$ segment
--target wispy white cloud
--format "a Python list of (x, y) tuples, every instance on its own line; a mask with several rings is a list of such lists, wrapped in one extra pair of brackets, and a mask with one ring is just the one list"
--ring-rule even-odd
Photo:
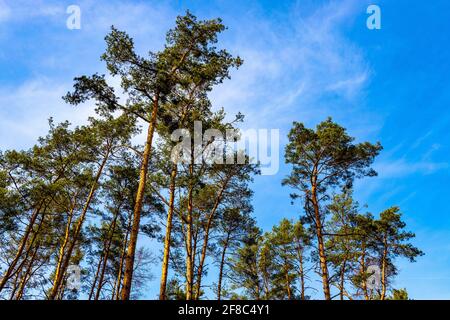
[[(228, 32), (233, 39), (226, 45), (245, 59), (241, 69), (233, 74), (232, 80), (217, 88), (211, 96), (215, 103), (229, 110), (242, 111), (247, 117), (247, 126), (275, 126), (286, 127), (294, 119), (305, 122), (322, 120), (329, 115), (339, 115), (343, 118), (352, 119), (345, 116), (353, 113), (370, 78), (370, 69), (362, 51), (350, 42), (341, 32), (342, 28), (355, 14), (355, 1), (328, 2), (306, 14), (301, 2), (293, 6), (291, 14), (284, 18), (285, 23), (270, 22), (251, 13), (249, 17), (239, 17), (239, 21), (232, 21)], [(373, 126), (373, 118), (369, 110), (368, 114), (360, 113), (358, 123), (349, 123), (354, 131), (364, 126), (364, 133), (380, 128)], [(333, 105), (323, 101), (330, 93), (334, 96)]]
[(21, 21), (34, 19), (39, 17), (43, 17), (47, 18), (59, 16), (65, 13), (65, 9), (64, 5), (60, 2), (37, 0), (33, 1), (19, 0), (12, 1), (2, 0), (0, 3), (0, 22), (2, 21), (2, 17), (4, 14), (4, 21)]
[(70, 88), (71, 84), (55, 82), (49, 79), (43, 78), (39, 78), (27, 82), (16, 88), (0, 88), (0, 149), (15, 148), (25, 148), (29, 147), (36, 142), (37, 137), (45, 134), (48, 128), (47, 123), (48, 118), (52, 117), (57, 121), (63, 121), (68, 120), (75, 124), (85, 123), (88, 117), (94, 113), (92, 105), (88, 105), (82, 106), (76, 109), (70, 106), (64, 104), (61, 98)]
[(5, 2), (4, 0), (0, 0), (0, 23), (6, 21), (10, 18), (11, 12), (10, 8), (9, 7)]
[(435, 162), (422, 160), (416, 162), (408, 161), (403, 158), (390, 161), (381, 161), (375, 164), (375, 168), (379, 173), (379, 178), (390, 178), (401, 177), (413, 174), (423, 174), (425, 175), (434, 173), (440, 170), (449, 168), (449, 163), (445, 162)]

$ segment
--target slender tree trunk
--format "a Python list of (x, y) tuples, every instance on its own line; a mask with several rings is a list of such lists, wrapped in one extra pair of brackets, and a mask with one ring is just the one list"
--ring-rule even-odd
[(286, 288), (286, 290), (288, 298), (288, 300), (291, 300), (292, 296), (291, 295), (291, 290), (289, 278), (289, 274), (287, 271), (285, 274)]
[(20, 283), (19, 288), (19, 289), (16, 295), (16, 299), (18, 300), (22, 299), (24, 292), (24, 291), (26, 284), (30, 278), (31, 277), (31, 273), (35, 259), (36, 258), (39, 247), (40, 246), (36, 246), (34, 250), (24, 274)]
[(222, 285), (223, 274), (225, 261), (226, 252), (230, 238), (230, 233), (228, 233), (222, 250), (221, 258), (219, 271), (219, 275), (217, 291), (217, 300), (221, 301)]
[(34, 225), (39, 214), (41, 210), (44, 205), (44, 201), (41, 201), (39, 205), (35, 208), (31, 216), (28, 224), (18, 249), (14, 258), (4, 273), (2, 278), (0, 282), (0, 292), (3, 290), (8, 280), (13, 276), (15, 268), (21, 257), (27, 243), (29, 237), (33, 230)]
[(113, 237), (115, 232), (117, 219), (119, 214), (119, 209), (112, 222), (109, 232), (109, 236), (107, 240), (107, 242), (104, 246), (104, 254), (103, 258), (102, 267), (98, 283), (98, 286), (95, 298), (95, 300), (99, 300), (101, 290), (103, 286), (103, 281), (108, 259), (109, 257), (110, 249)]
[(99, 168), (85, 204), (79, 218), (78, 218), (74, 233), (73, 235), (73, 239), (68, 248), (64, 261), (59, 268), (56, 269), (54, 281), (52, 289), (48, 299), (54, 300), (57, 295), (62, 282), (66, 271), (70, 261), (71, 256), (77, 242), (80, 233), (88, 210), (93, 199), (98, 186), (98, 183), (108, 160), (109, 156), (110, 150), (108, 150)]
[[(361, 275), (365, 275), (366, 271), (365, 258), (366, 260), (366, 246), (364, 242), (362, 242), (361, 247), (360, 269), (360, 273)], [(364, 278), (361, 285), (365, 299), (366, 300), (370, 300), (370, 299), (367, 288), (367, 280), (364, 276)]]
[[(189, 182), (188, 201), (187, 218), (186, 225), (187, 223), (186, 248), (186, 300), (191, 300), (193, 297), (193, 284), (194, 276), (193, 278), (194, 260), (194, 254), (192, 238), (193, 216), (192, 218), (193, 204), (193, 185), (192, 181)], [(191, 163), (189, 167), (189, 171), (191, 180), (193, 179), (193, 170), (194, 158), (193, 149), (191, 149)]]
[[(45, 219), (45, 213), (43, 213), (35, 231), (33, 228), (32, 232), (33, 236), (32, 236), (31, 240), (29, 240), (26, 246), (25, 252), (25, 256), (17, 267), (12, 273), (10, 276), (11, 277), (17, 274), (17, 276), (15, 280), (15, 282), (19, 279), (23, 268), (28, 260), (29, 256), (32, 251), (34, 244), (39, 234), (41, 228)], [(15, 295), (16, 290), (18, 289), (17, 284), (17, 283), (14, 283), (14, 288), (11, 294), (11, 299), (13, 299)]]
[(65, 254), (65, 250), (69, 242), (70, 238), (70, 234), (72, 223), (72, 219), (76, 208), (78, 192), (77, 191), (74, 197), (73, 204), (69, 214), (67, 223), (66, 225), (64, 239), (59, 251), (58, 261), (57, 263), (55, 276), (54, 283), (55, 284), (56, 279), (56, 275), (61, 269), (64, 260)]
[(223, 193), (229, 181), (229, 177), (227, 177), (219, 192), (217, 196), (213, 207), (208, 217), (207, 226), (206, 224), (205, 233), (202, 249), (201, 256), (197, 272), (196, 293), (196, 299), (198, 299), (200, 294), (201, 287), (201, 283), (203, 272), (203, 268), (206, 257), (207, 250), (209, 238), (209, 234), (213, 218), (221, 201)]
[(324, 295), (326, 300), (331, 300), (331, 296), (329, 282), (329, 276), (324, 244), (322, 229), (321, 217), (319, 209), (319, 204), (317, 198), (317, 188), (316, 183), (317, 177), (314, 177), (312, 187), (312, 201), (314, 209), (316, 232), (318, 243), (318, 249), (321, 271), (321, 275), (323, 287)]
[(12, 286), (9, 300), (13, 300), (15, 296), (18, 289), (18, 284), (20, 277), (20, 272), (17, 272), (14, 278), (14, 281), (12, 282)]
[(269, 292), (270, 294), (269, 286), (269, 282), (266, 269), (265, 271), (264, 269), (263, 273), (263, 277), (264, 291), (265, 296), (264, 299), (267, 300), (269, 299)]
[(166, 295), (167, 279), (168, 271), (170, 256), (171, 236), (175, 197), (175, 189), (177, 170), (177, 164), (174, 164), (171, 173), (169, 192), (170, 192), (169, 205), (167, 217), (166, 228), (166, 232), (164, 244), (164, 250), (162, 268), (162, 272), (160, 286), (160, 300), (166, 300)]
[(103, 258), (103, 256), (101, 256), (97, 264), (96, 272), (91, 287), (89, 295), (88, 300), (92, 300), (93, 295), (95, 290), (99, 275), (102, 262)]
[(344, 295), (345, 289), (344, 291), (345, 277), (345, 272), (347, 260), (345, 258), (340, 269), (340, 289), (339, 287), (340, 293), (340, 300), (344, 300)]
[(187, 280), (186, 289), (186, 300), (190, 300), (192, 299), (193, 287), (193, 263), (192, 259), (193, 255), (192, 244), (192, 217), (190, 214), (187, 219), (187, 247), (188, 247), (186, 259), (186, 282)]
[(387, 271), (387, 249), (388, 251), (387, 241), (385, 237), (384, 242), (384, 248), (382, 257), (382, 261), (381, 280), (382, 288), (381, 293), (380, 300), (385, 300), (386, 296), (387, 286), (387, 279), (386, 275)]
[(305, 300), (305, 281), (304, 272), (303, 257), (303, 253), (301, 249), (298, 249), (299, 268), (300, 287), (301, 300)]
[(115, 290), (113, 290), (112, 299), (119, 300), (120, 298), (120, 294), (122, 286), (122, 282), (123, 270), (126, 254), (128, 239), (131, 227), (132, 220), (131, 217), (131, 213), (128, 217), (128, 223), (126, 229), (124, 240), (122, 246), (122, 248), (120, 260), (118, 271), (117, 279), (115, 285)]
[(136, 247), (140, 224), (140, 220), (147, 178), (149, 163), (151, 157), (153, 136), (157, 120), (157, 116), (159, 103), (159, 94), (156, 92), (154, 99), (153, 108), (151, 116), (151, 120), (148, 129), (146, 142), (144, 150), (142, 162), (140, 170), (139, 184), (137, 189), (135, 205), (133, 216), (133, 222), (125, 261), (125, 268), (122, 291), (121, 292), (121, 300), (129, 300), (130, 298), (132, 280)]

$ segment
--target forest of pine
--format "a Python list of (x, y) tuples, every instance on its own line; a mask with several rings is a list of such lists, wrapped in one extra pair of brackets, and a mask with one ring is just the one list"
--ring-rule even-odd
[[(286, 146), (281, 153), (291, 172), (279, 182), (291, 194), (292, 208), (299, 218), (282, 220), (267, 231), (258, 226), (258, 214), (252, 207), (252, 184), (261, 172), (259, 166), (248, 160), (241, 164), (197, 162), (193, 151), (189, 162), (173, 162), (172, 152), (178, 141), (172, 140), (172, 133), (179, 128), (194, 131), (194, 121), (201, 121), (202, 129), (237, 130), (245, 119), (242, 114), (230, 115), (212, 105), (209, 93), (236, 72), (245, 61), (217, 47), (218, 35), (226, 29), (220, 19), (201, 20), (189, 12), (177, 18), (174, 27), (167, 32), (165, 47), (142, 57), (136, 53), (133, 40), (126, 32), (113, 27), (105, 37), (106, 49), (101, 57), (110, 75), (81, 75), (74, 79), (73, 89), (63, 97), (61, 108), (74, 108), (89, 101), (95, 103), (95, 116), (88, 119), (87, 124), (75, 126), (68, 122), (57, 123), (50, 117), (48, 134), (37, 139), (34, 146), (27, 150), (0, 150), (0, 299), (22, 300), (126, 300), (144, 298), (167, 300), (307, 300), (311, 299), (342, 300), (408, 300), (407, 288), (394, 287), (394, 280), (399, 271), (398, 262), (402, 260), (413, 262), (425, 253), (411, 243), (415, 236), (404, 223), (400, 206), (386, 207), (384, 211), (371, 213), (354, 198), (354, 180), (369, 179), (378, 174), (371, 165), (383, 149), (379, 142), (359, 142), (331, 118), (326, 118), (314, 128), (306, 128), (301, 118), (293, 119)], [(107, 81), (110, 77), (120, 79), (120, 92)], [(148, 297), (149, 286), (155, 286), (160, 295)], [(74, 270), (79, 272), (78, 286), (73, 283)], [(215, 141), (203, 141), (205, 149)]]

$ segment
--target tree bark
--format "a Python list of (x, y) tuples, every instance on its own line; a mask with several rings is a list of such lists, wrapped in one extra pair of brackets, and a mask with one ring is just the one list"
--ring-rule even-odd
[(35, 222), (41, 210), (44, 205), (44, 201), (42, 201), (34, 210), (31, 216), (28, 224), (18, 249), (15, 256), (13, 260), (9, 265), (2, 278), (0, 282), (0, 292), (3, 290), (7, 282), (13, 275), (14, 269), (19, 261), (25, 248), (27, 242), (29, 237), (32, 232)]
[(385, 236), (384, 241), (384, 248), (382, 257), (382, 261), (381, 280), (382, 288), (381, 293), (380, 300), (385, 300), (386, 296), (387, 286), (387, 279), (386, 275), (387, 271), (387, 253), (388, 249), (387, 240)]
[(78, 239), (84, 221), (88, 210), (93, 199), (98, 186), (98, 183), (108, 160), (109, 156), (110, 150), (108, 150), (105, 155), (97, 173), (94, 182), (92, 186), (85, 204), (79, 218), (78, 218), (77, 222), (73, 236), (73, 239), (68, 248), (64, 261), (59, 268), (56, 269), (54, 282), (49, 298), (50, 300), (54, 300), (57, 295), (66, 271), (69, 264), (72, 253)]
[[(329, 275), (328, 271), (327, 260), (325, 252), (323, 236), (321, 218), (317, 196), (317, 177), (314, 175), (313, 180), (311, 193), (312, 195), (312, 201), (314, 209), (315, 222), (316, 230), (316, 234), (318, 242), (318, 250), (320, 263), (322, 283), (323, 285), (324, 296), (326, 300), (331, 300), (331, 297), (329, 281)], [(314, 169), (315, 172), (318, 169)]]
[(208, 219), (207, 224), (205, 230), (205, 234), (201, 254), (201, 256), (197, 272), (196, 293), (196, 299), (198, 299), (200, 294), (201, 287), (201, 283), (203, 272), (203, 268), (206, 257), (207, 249), (209, 238), (209, 234), (213, 218), (221, 201), (223, 193), (229, 180), (227, 177), (217, 197), (213, 207), (209, 215), (208, 214)]
[(98, 286), (95, 298), (95, 300), (99, 300), (101, 290), (103, 286), (103, 281), (108, 259), (109, 257), (110, 249), (116, 226), (117, 219), (119, 214), (119, 210), (118, 210), (113, 219), (109, 232), (109, 236), (107, 240), (106, 244), (104, 244), (104, 254), (103, 258), (101, 271), (98, 283)]
[(132, 280), (136, 247), (140, 224), (140, 220), (144, 197), (148, 171), (149, 162), (151, 157), (153, 136), (156, 124), (159, 104), (159, 93), (156, 93), (154, 100), (150, 123), (148, 128), (147, 137), (142, 160), (140, 171), (139, 183), (136, 195), (135, 207), (133, 214), (133, 222), (125, 262), (125, 269), (121, 294), (121, 300), (129, 300), (130, 298)]
[[(360, 269), (360, 274), (363, 275), (366, 273), (365, 258), (366, 260), (366, 246), (364, 242), (363, 242), (361, 246), (361, 250)], [(367, 279), (364, 278), (362, 282), (362, 288), (365, 299), (366, 300), (370, 300), (370, 299), (367, 288)]]
[(169, 192), (170, 192), (169, 205), (167, 217), (166, 228), (166, 232), (164, 244), (164, 250), (162, 266), (162, 272), (160, 286), (160, 300), (166, 300), (166, 295), (167, 279), (168, 271), (170, 256), (171, 236), (172, 228), (172, 224), (174, 208), (175, 194), (175, 189), (177, 170), (177, 164), (174, 164), (171, 173)]
[(129, 215), (128, 219), (128, 223), (126, 229), (126, 231), (123, 243), (122, 248), (117, 278), (115, 285), (115, 287), (112, 294), (112, 300), (119, 300), (120, 296), (121, 289), (122, 283), (123, 267), (125, 260), (127, 246), (129, 234), (131, 227), (132, 220), (131, 219), (131, 215)]
[(88, 300), (92, 300), (93, 295), (95, 290), (99, 275), (102, 262), (103, 256), (101, 256), (97, 264), (96, 272), (94, 278), (93, 283), (92, 283), (89, 295)]
[(305, 300), (305, 281), (304, 272), (303, 257), (303, 253), (301, 248), (299, 247), (297, 251), (298, 252), (299, 266), (300, 287), (301, 300)]
[(344, 260), (341, 267), (340, 272), (340, 288), (339, 286), (340, 294), (340, 300), (344, 300), (344, 296), (345, 290), (344, 291), (345, 277), (345, 272), (347, 260), (345, 258)]
[(230, 233), (228, 233), (222, 250), (220, 266), (219, 271), (219, 275), (217, 291), (217, 300), (219, 301), (221, 300), (222, 286), (223, 273), (224, 269), (225, 260), (226, 252), (228, 245), (230, 237)]
[(40, 246), (36, 246), (34, 250), (24, 274), (20, 283), (18, 292), (17, 292), (16, 296), (16, 300), (18, 300), (22, 299), (24, 292), (25, 287), (27, 283), (31, 276), (31, 272), (33, 267), (33, 263), (35, 260), (39, 247)]

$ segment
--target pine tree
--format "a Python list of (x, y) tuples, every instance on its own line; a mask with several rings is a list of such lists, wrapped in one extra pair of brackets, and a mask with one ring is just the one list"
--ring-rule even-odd
[(331, 299), (328, 264), (324, 238), (324, 222), (326, 213), (323, 208), (324, 203), (329, 195), (330, 189), (337, 187), (351, 184), (354, 178), (373, 176), (377, 173), (369, 167), (382, 148), (380, 144), (361, 143), (353, 144), (354, 139), (347, 134), (345, 129), (334, 122), (330, 118), (316, 126), (316, 130), (306, 128), (303, 124), (295, 122), (288, 136), (289, 140), (285, 154), (286, 162), (293, 165), (291, 174), (282, 182), (299, 192), (294, 197), (303, 196), (306, 212), (315, 229), (316, 235), (319, 261), (325, 299)]
[(410, 240), (415, 237), (414, 233), (405, 231), (406, 224), (401, 219), (400, 209), (397, 207), (392, 207), (380, 213), (380, 219), (375, 221), (376, 233), (376, 249), (379, 255), (381, 271), (381, 286), (380, 299), (385, 301), (389, 283), (389, 278), (397, 273), (394, 263), (394, 259), (397, 257), (403, 257), (408, 259), (409, 261), (414, 262), (417, 257), (423, 255), (423, 252), (408, 242)]

